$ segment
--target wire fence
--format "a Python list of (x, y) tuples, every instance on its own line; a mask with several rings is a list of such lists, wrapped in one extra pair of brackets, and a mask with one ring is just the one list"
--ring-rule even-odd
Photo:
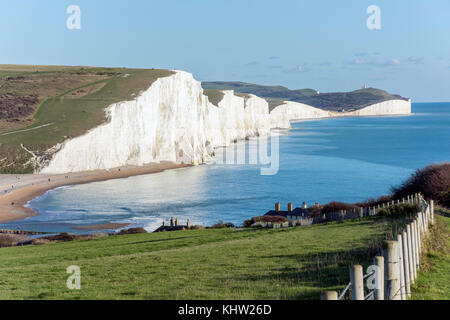
[[(374, 257), (374, 264), (367, 268), (367, 273), (363, 275), (363, 267), (360, 265), (354, 265), (350, 267), (350, 281), (344, 289), (339, 294), (335, 291), (325, 291), (322, 295), (322, 300), (343, 300), (349, 297), (353, 300), (405, 300), (411, 297), (411, 285), (415, 283), (420, 266), (421, 256), (423, 249), (423, 239), (428, 236), (429, 232), (430, 226), (434, 224), (434, 201), (427, 202), (420, 193), (415, 195), (402, 199), (400, 203), (418, 204), (420, 209), (396, 236), (393, 241), (384, 241), (381, 255)], [(387, 207), (396, 204), (394, 201), (382, 207)]]

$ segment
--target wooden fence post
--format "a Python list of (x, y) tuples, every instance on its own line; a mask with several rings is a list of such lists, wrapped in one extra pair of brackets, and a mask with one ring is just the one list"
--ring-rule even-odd
[(338, 300), (338, 293), (335, 291), (324, 291), (321, 296), (321, 300)]
[(418, 220), (417, 218), (415, 222), (416, 234), (416, 243), (417, 241), (416, 250), (416, 270), (418, 271), (420, 268), (420, 249), (421, 245), (420, 238), (420, 231), (418, 225)]
[(429, 213), (429, 208), (427, 207), (422, 213), (422, 234), (425, 234), (427, 231), (428, 222), (429, 218), (428, 219)]
[(416, 266), (415, 261), (415, 245), (414, 241), (412, 223), (411, 223), (407, 225), (408, 244), (409, 250), (409, 256), (410, 274), (410, 278), (411, 284), (415, 283), (416, 276), (416, 272), (415, 267)]
[(403, 253), (404, 274), (405, 290), (406, 296), (408, 299), (411, 295), (410, 288), (410, 274), (409, 265), (410, 265), (409, 261), (409, 257), (408, 240), (406, 231), (402, 232)]
[(386, 281), (385, 288), (385, 295), (387, 300), (400, 300), (400, 288), (399, 279), (398, 272), (399, 274), (398, 261), (399, 256), (398, 253), (398, 245), (397, 241), (384, 241), (383, 246), (383, 254), (385, 262), (385, 277)]
[(416, 219), (417, 223), (417, 227), (420, 234), (424, 231), (423, 230), (425, 224), (423, 222), (424, 219), (423, 212), (419, 212), (417, 215)]
[(422, 234), (425, 234), (427, 231), (427, 226), (428, 222), (427, 224), (428, 218), (428, 208), (426, 208), (425, 211), (422, 211), (422, 222), (421, 220), (422, 228)]
[(376, 256), (374, 259), (374, 263), (377, 267), (376, 284), (374, 295), (374, 299), (377, 300), (384, 300), (384, 257), (382, 256)]
[(399, 247), (398, 251), (399, 259), (398, 267), (399, 269), (399, 276), (400, 280), (399, 282), (400, 286), (400, 290), (401, 300), (406, 300), (405, 279), (404, 277), (405, 273), (404, 265), (403, 248), (404, 245), (402, 239), (402, 234), (398, 234), (397, 236), (397, 240)]
[(413, 221), (411, 225), (412, 232), (413, 248), (414, 269), (414, 278), (417, 279), (417, 277), (418, 267), (417, 269), (418, 261), (417, 257), (418, 255), (418, 249), (417, 234), (416, 221)]
[(350, 267), (350, 271), (351, 291), (351, 299), (354, 300), (364, 300), (364, 292), (363, 273), (363, 269), (361, 265), (354, 265)]
[(428, 205), (423, 213), (423, 234), (427, 233), (428, 232), (429, 218), (429, 208)]
[(430, 209), (431, 217), (430, 221), (431, 219), (431, 224), (434, 225), (434, 200), (430, 200)]

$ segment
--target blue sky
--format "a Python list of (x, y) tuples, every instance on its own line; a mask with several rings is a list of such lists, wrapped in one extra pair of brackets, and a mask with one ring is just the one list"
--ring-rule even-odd
[[(170, 68), (189, 71), (199, 80), (235, 80), (265, 84), (279, 84), (294, 89), (310, 87), (323, 91), (346, 91), (360, 88), (364, 83), (409, 97), (416, 101), (450, 101), (450, 40), (450, 0), (340, 0), (292, 0), (267, 1), (263, 0), (130, 0), (126, 1), (82, 0), (1, 0), (0, 5), (0, 63), (19, 64), (83, 65)], [(81, 7), (81, 30), (70, 30), (66, 28), (67, 7), (73, 4)], [(370, 30), (366, 27), (367, 7), (374, 4), (381, 8), (381, 30)]]

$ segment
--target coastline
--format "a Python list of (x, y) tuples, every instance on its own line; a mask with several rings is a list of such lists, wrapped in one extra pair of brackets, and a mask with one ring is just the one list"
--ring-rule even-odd
[[(159, 163), (152, 163), (141, 166), (127, 166), (105, 170), (99, 170), (61, 174), (50, 174), (0, 175), (0, 178), (7, 177), (0, 180), (0, 223), (6, 223), (20, 220), (37, 215), (35, 211), (26, 206), (31, 200), (44, 194), (49, 191), (60, 187), (114, 179), (128, 178), (128, 177), (162, 172), (166, 170), (188, 167), (193, 165), (182, 164), (178, 164), (170, 162), (163, 162)], [(350, 118), (409, 116), (414, 115), (414, 113), (407, 114), (364, 115), (344, 115), (304, 119), (293, 119), (289, 121), (292, 123), (349, 117)], [(93, 225), (91, 226), (78, 227), (75, 229), (86, 230), (93, 230), (102, 229), (104, 225)], [(117, 224), (111, 223), (107, 225), (113, 229), (124, 227), (122, 224)]]
[(169, 162), (162, 162), (160, 163), (153, 163), (142, 166), (129, 166), (105, 170), (99, 170), (75, 173), (59, 174), (38, 174), (16, 175), (4, 175), (4, 179), (0, 180), (0, 223), (6, 223), (24, 219), (28, 217), (37, 216), (36, 212), (26, 206), (28, 202), (35, 198), (44, 194), (48, 191), (59, 187), (116, 179), (127, 178), (133, 176), (157, 173), (167, 170), (188, 167), (192, 165), (181, 164), (177, 164)]

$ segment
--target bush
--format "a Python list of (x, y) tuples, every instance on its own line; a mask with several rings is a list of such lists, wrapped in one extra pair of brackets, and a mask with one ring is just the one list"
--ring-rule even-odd
[(105, 234), (101, 233), (87, 234), (83, 235), (79, 235), (69, 234), (64, 232), (57, 235), (46, 236), (37, 238), (32, 240), (31, 244), (35, 245), (39, 245), (52, 243), (57, 242), (65, 242), (77, 240), (89, 240), (94, 239), (105, 236)]
[(143, 228), (139, 227), (137, 228), (133, 228), (121, 230), (118, 234), (118, 235), (135, 234), (147, 233), (147, 231)]
[(386, 195), (384, 196), (380, 196), (380, 197), (376, 199), (372, 198), (369, 198), (362, 202), (355, 203), (356, 206), (363, 207), (372, 207), (376, 206), (381, 205), (384, 203), (392, 202), (391, 201), (395, 199), (390, 195)]
[(41, 239), (45, 239), (54, 242), (63, 242), (72, 241), (77, 239), (77, 236), (63, 232), (57, 235), (56, 235), (41, 237)]
[(282, 223), (290, 221), (286, 218), (282, 216), (274, 216), (266, 215), (264, 216), (254, 217), (245, 221), (243, 224), (244, 227), (249, 227), (258, 222), (280, 223)]
[(22, 235), (8, 234), (0, 234), (0, 248), (5, 247), (9, 247), (17, 245), (20, 241), (23, 241), (26, 237)]
[(446, 162), (441, 164), (433, 164), (422, 169), (417, 170), (411, 177), (398, 187), (393, 187), (392, 190), (394, 198), (403, 198), (416, 193), (422, 193), (426, 199), (433, 199), (439, 204), (448, 208), (450, 208), (450, 162)]
[(32, 242), (33, 245), (39, 245), (50, 244), (51, 242), (50, 240), (41, 238), (35, 238), (37, 239), (33, 239)]
[(321, 214), (331, 213), (333, 212), (337, 212), (341, 210), (347, 211), (348, 210), (359, 210), (359, 207), (355, 205), (342, 202), (330, 202), (322, 207)]
[(234, 224), (229, 222), (227, 223), (223, 223), (223, 222), (221, 219), (218, 223), (211, 226), (212, 229), (219, 229), (230, 228), (234, 228), (235, 226)]
[(381, 216), (388, 217), (407, 217), (415, 214), (421, 210), (417, 204), (398, 204), (400, 205), (395, 205), (384, 208), (379, 211), (379, 215)]

